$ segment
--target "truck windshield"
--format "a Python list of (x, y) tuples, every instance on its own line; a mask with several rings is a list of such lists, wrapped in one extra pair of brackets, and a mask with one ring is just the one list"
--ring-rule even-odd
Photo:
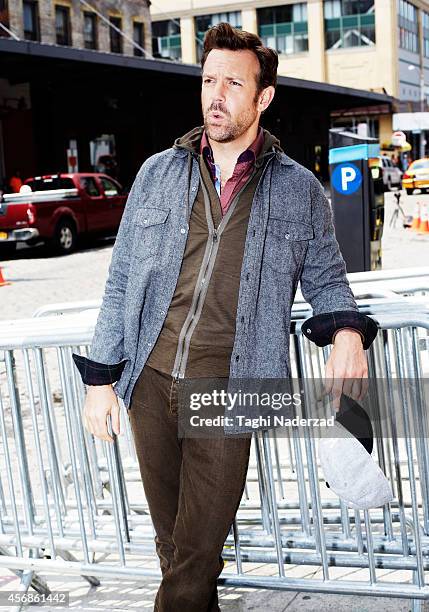
[(75, 187), (73, 180), (69, 178), (53, 177), (54, 178), (37, 179), (31, 180), (25, 183), (30, 186), (33, 192), (36, 191), (44, 191), (56, 189), (74, 189)]

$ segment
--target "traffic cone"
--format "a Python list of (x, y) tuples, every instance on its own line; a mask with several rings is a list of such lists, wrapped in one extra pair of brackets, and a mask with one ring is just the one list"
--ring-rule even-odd
[(410, 230), (419, 230), (421, 219), (420, 214), (421, 206), (420, 202), (417, 202), (414, 209), (413, 217), (411, 226)]
[(2, 273), (2, 269), (0, 266), (0, 287), (5, 285), (9, 285), (12, 283), (5, 280)]
[(423, 208), (418, 232), (420, 233), (427, 234), (429, 233), (429, 218), (428, 209), (426, 204), (423, 204)]

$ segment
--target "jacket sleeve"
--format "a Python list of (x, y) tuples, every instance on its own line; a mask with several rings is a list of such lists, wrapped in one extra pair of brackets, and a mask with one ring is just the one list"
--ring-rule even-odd
[(120, 378), (127, 359), (124, 359), (124, 323), (125, 293), (127, 285), (131, 254), (130, 247), (132, 236), (134, 214), (143, 196), (144, 182), (147, 171), (147, 160), (141, 167), (130, 190), (121, 220), (113, 249), (102, 301), (89, 353), (89, 358), (73, 353), (73, 359), (85, 384), (96, 385), (111, 384)]
[(312, 210), (312, 220), (315, 236), (310, 242), (306, 255), (300, 278), (302, 293), (305, 299), (312, 307), (314, 315), (302, 324), (302, 332), (319, 346), (324, 346), (332, 342), (335, 332), (344, 328), (351, 328), (359, 332), (363, 338), (363, 347), (367, 349), (376, 337), (378, 330), (377, 324), (369, 317), (359, 312), (358, 308), (346, 275), (346, 267), (336, 239), (331, 205), (324, 193), (322, 185), (315, 176), (311, 174), (310, 181), (310, 187)]

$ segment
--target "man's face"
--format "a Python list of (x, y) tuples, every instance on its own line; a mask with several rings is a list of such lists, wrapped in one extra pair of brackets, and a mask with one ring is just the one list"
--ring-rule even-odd
[(205, 129), (208, 137), (217, 142), (231, 142), (246, 132), (253, 123), (259, 119), (260, 112), (257, 108), (258, 99), (256, 82), (260, 68), (258, 59), (252, 51), (246, 50), (234, 51), (223, 49), (212, 49), (208, 55), (204, 66), (202, 78), (202, 93), (201, 98)]

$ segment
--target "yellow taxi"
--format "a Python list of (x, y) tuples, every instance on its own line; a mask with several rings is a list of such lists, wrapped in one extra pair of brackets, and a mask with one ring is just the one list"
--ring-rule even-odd
[(406, 191), (408, 195), (411, 195), (415, 189), (420, 189), (424, 193), (429, 192), (429, 158), (424, 158), (413, 161), (404, 173), (402, 177), (402, 186)]

